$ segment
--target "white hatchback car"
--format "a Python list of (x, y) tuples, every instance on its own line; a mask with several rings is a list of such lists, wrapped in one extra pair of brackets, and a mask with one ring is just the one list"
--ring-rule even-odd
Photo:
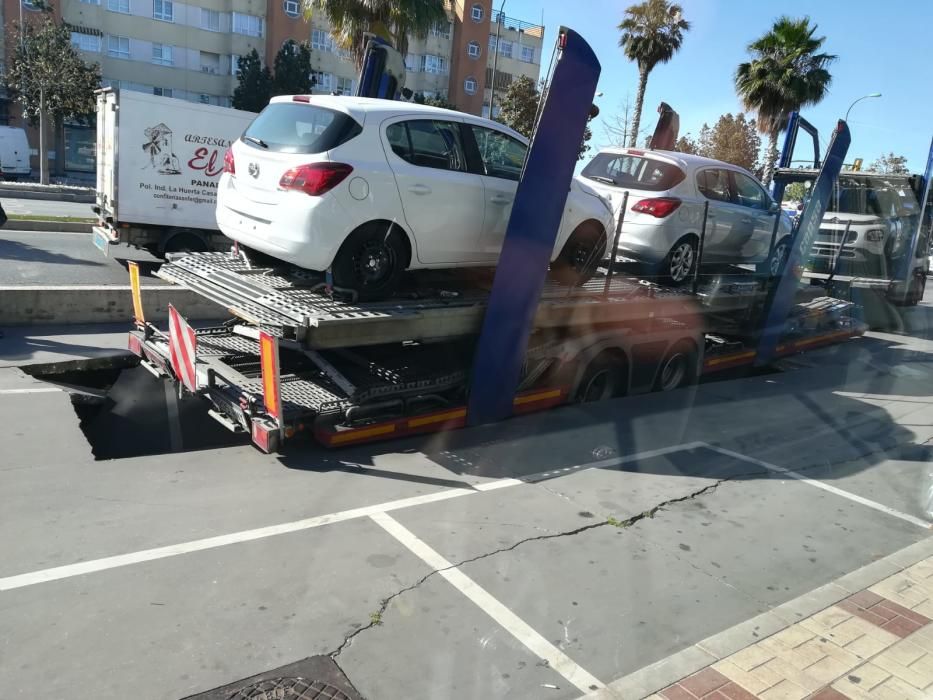
[[(759, 271), (777, 275), (790, 249), (792, 226), (790, 219), (779, 207), (752, 174), (742, 168), (720, 161), (678, 152), (624, 148), (603, 150), (590, 161), (582, 172), (600, 192), (610, 198), (617, 214), (622, 205), (623, 193), (628, 190), (629, 198), (622, 226), (618, 253), (655, 266), (663, 277), (679, 284), (691, 276), (698, 259), (704, 204), (709, 203), (701, 263), (757, 263)], [(773, 252), (770, 247), (777, 217), (777, 227)]]
[[(217, 221), (222, 233), (250, 248), (310, 270), (332, 270), (335, 286), (356, 290), (362, 299), (384, 298), (392, 293), (405, 269), (445, 268), (494, 265), (498, 260), (527, 147), (525, 138), (500, 124), (463, 113), (409, 103), (355, 97), (298, 95), (275, 97), (227, 151), (217, 199)], [(551, 270), (562, 278), (578, 282), (592, 276), (599, 261), (605, 258), (614, 223), (610, 203), (587, 184), (574, 178), (552, 255)]]

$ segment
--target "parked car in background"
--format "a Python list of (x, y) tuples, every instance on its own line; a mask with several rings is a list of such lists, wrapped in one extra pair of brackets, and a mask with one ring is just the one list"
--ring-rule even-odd
[[(364, 300), (390, 296), (405, 269), (493, 266), (498, 260), (527, 148), (527, 140), (503, 125), (463, 113), (408, 103), (351, 96), (276, 96), (228, 150), (218, 191), (217, 220), (221, 231), (243, 245), (304, 268), (332, 271), (335, 286), (356, 290)], [(574, 179), (552, 255), (552, 272), (562, 279), (577, 282), (591, 278), (604, 255), (614, 226), (610, 203), (584, 181)]]
[(27, 177), (31, 175), (30, 150), (25, 130), (17, 127), (0, 126), (0, 175), (7, 180), (15, 180), (21, 177)]
[[(709, 204), (703, 247), (702, 263), (756, 263), (760, 271), (777, 275), (790, 249), (791, 222), (751, 173), (731, 164), (698, 156), (676, 152), (622, 148), (601, 150), (581, 172), (598, 191), (611, 198), (617, 217), (626, 191), (629, 195), (621, 231), (618, 253), (648, 264), (669, 281), (679, 284), (690, 278), (697, 263), (704, 205)], [(778, 225), (773, 252), (771, 246), (776, 217)]]

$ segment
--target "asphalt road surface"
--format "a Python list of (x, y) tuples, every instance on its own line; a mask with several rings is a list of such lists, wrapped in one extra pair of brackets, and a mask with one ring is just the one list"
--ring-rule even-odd
[(7, 214), (16, 214), (40, 216), (53, 216), (86, 217), (90, 218), (94, 216), (91, 203), (83, 203), (26, 199), (17, 199), (1, 198), (0, 202)]
[(151, 263), (141, 266), (147, 284), (162, 284), (161, 280), (151, 275), (151, 271), (157, 267), (158, 261), (146, 252), (123, 246), (112, 246), (110, 258), (105, 256), (92, 244), (90, 233), (42, 232), (31, 232), (10, 230), (6, 227), (0, 230), (0, 285), (125, 285), (129, 284), (126, 266), (127, 259)]

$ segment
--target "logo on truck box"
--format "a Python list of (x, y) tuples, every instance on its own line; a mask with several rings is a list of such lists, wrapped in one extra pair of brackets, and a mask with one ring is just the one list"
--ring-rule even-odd
[(162, 175), (176, 175), (181, 173), (178, 159), (173, 150), (171, 129), (162, 122), (154, 126), (145, 129), (144, 133), (146, 141), (143, 145), (143, 150), (149, 154), (150, 161), (149, 165), (143, 167), (151, 167), (157, 170)]

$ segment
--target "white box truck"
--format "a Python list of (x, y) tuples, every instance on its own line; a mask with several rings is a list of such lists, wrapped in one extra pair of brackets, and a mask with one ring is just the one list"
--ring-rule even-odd
[(93, 231), (93, 243), (106, 254), (111, 245), (122, 243), (147, 250), (158, 258), (173, 252), (229, 249), (231, 242), (218, 231), (215, 215), (216, 190), (223, 168), (226, 149), (241, 134), (256, 115), (250, 112), (195, 103), (132, 91), (104, 89), (97, 93), (97, 171), (95, 212), (99, 220)]

